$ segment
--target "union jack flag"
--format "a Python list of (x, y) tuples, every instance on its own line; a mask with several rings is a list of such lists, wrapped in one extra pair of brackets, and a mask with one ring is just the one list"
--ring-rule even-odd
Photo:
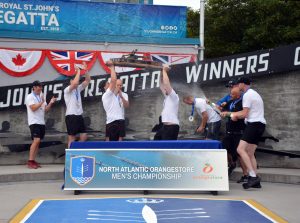
[(176, 64), (180, 64), (192, 62), (195, 62), (196, 56), (197, 55), (189, 54), (154, 54), (150, 53), (151, 59), (153, 61), (161, 62), (165, 64), (173, 65)]
[[(90, 70), (94, 63), (97, 58), (98, 52), (76, 51), (47, 51), (47, 56), (50, 62), (55, 69), (60, 73), (67, 76), (72, 76), (76, 73), (75, 68), (75, 66), (81, 67), (81, 66), (85, 61), (87, 65), (87, 70)], [(86, 72), (82, 69), (81, 74), (83, 74)]]

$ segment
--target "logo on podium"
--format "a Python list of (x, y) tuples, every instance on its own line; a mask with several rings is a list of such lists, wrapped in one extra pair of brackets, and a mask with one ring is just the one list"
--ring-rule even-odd
[(71, 158), (70, 167), (70, 172), (72, 180), (76, 183), (81, 186), (83, 186), (87, 184), (94, 178), (95, 172), (95, 157), (83, 156), (76, 156), (78, 157), (73, 157)]
[(141, 204), (152, 204), (164, 202), (164, 200), (160, 199), (154, 199), (140, 198), (136, 198), (138, 199), (133, 199), (125, 200), (130, 203)]

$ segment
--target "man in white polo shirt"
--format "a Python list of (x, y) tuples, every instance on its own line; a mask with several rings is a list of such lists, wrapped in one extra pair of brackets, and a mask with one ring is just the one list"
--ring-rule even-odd
[(44, 96), (42, 92), (43, 87), (41, 82), (37, 81), (34, 81), (32, 86), (33, 88), (32, 93), (27, 96), (25, 101), (27, 109), (28, 123), (31, 133), (31, 137), (33, 141), (30, 147), (29, 158), (27, 164), (28, 168), (35, 169), (41, 166), (35, 160), (39, 147), (41, 141), (44, 137), (45, 133), (45, 121), (44, 117), (46, 112), (50, 109), (52, 105), (56, 100), (53, 96), (48, 105), (46, 102)]
[(205, 138), (207, 139), (211, 139), (218, 140), (219, 138), (219, 132), (221, 125), (221, 118), (219, 114), (208, 104), (207, 103), (205, 99), (201, 98), (194, 98), (193, 96), (187, 95), (189, 96), (184, 96), (183, 101), (185, 103), (189, 105), (192, 105), (192, 110), (190, 118), (191, 118), (191, 122), (193, 119), (193, 115), (195, 108), (197, 112), (202, 118), (201, 123), (197, 129), (196, 131), (199, 133), (205, 133)]
[(244, 93), (242, 102), (243, 106), (243, 110), (238, 112), (232, 112), (230, 116), (233, 121), (245, 118), (246, 126), (244, 133), (239, 143), (237, 150), (239, 154), (247, 168), (249, 176), (248, 178), (248, 182), (243, 184), (244, 189), (247, 189), (251, 187), (256, 188), (261, 188), (260, 179), (257, 175), (257, 164), (256, 159), (254, 154), (257, 147), (259, 141), (265, 129), (266, 121), (264, 117), (264, 106), (263, 101), (261, 97), (257, 92), (250, 88), (251, 80), (245, 77), (241, 77), (238, 81), (240, 90)]
[(99, 88), (104, 88), (105, 93), (102, 96), (102, 101), (104, 109), (106, 113), (106, 141), (121, 141), (125, 135), (124, 107), (125, 104), (128, 105), (128, 100), (121, 90), (121, 86), (119, 81), (119, 87), (117, 87), (117, 78), (114, 65), (111, 60), (106, 63), (109, 68), (110, 68), (111, 72), (111, 78), (109, 84), (106, 80), (99, 85), (105, 85)]
[[(76, 135), (79, 134), (79, 141), (86, 141), (87, 137), (86, 130), (83, 117), (82, 116), (83, 110), (82, 105), (81, 94), (80, 92), (84, 90), (88, 85), (91, 79), (88, 73), (85, 73), (85, 80), (81, 84), (79, 83), (80, 79), (80, 68), (75, 65), (76, 73), (75, 78), (70, 80), (70, 85), (64, 89), (64, 99), (66, 106), (65, 120), (67, 128), (68, 136), (68, 148), (70, 148), (70, 144), (76, 139)], [(86, 72), (87, 67), (85, 63), (83, 64), (83, 68)]]
[(172, 87), (168, 76), (168, 71), (170, 70), (169, 66), (164, 64), (163, 66), (162, 73), (160, 81), (160, 88), (165, 98), (164, 100), (162, 114), (161, 112), (162, 125), (161, 129), (159, 129), (154, 137), (154, 140), (177, 140), (179, 131), (179, 121), (178, 117), (179, 101), (179, 97)]

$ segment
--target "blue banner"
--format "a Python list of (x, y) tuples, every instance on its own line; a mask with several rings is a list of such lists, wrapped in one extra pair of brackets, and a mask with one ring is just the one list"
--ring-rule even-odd
[(227, 157), (225, 149), (120, 149), (112, 149), (66, 149), (65, 177), (65, 189), (68, 190), (161, 190), (194, 190), (217, 191), (228, 191)]
[(186, 34), (186, 7), (159, 6), (153, 5), (129, 4), (104, 3), (69, 1), (56, 1), (34, 0), (27, 1), (7, 0), (5, 1), (0, 1), (0, 37), (26, 38), (37, 39), (71, 40), (90, 41), (101, 41), (106, 40), (109, 35), (110, 41), (121, 38), (119, 37), (134, 38), (185, 38)]

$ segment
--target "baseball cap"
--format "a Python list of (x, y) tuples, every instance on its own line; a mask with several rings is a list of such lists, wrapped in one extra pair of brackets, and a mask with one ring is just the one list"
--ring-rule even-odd
[(37, 86), (43, 87), (41, 86), (43, 86), (41, 82), (37, 80), (32, 83), (32, 87)]
[(101, 92), (105, 92), (105, 89), (104, 88), (106, 84), (108, 81), (106, 80), (104, 80), (99, 83), (99, 88)]
[(241, 77), (238, 79), (238, 83), (243, 83), (247, 85), (250, 85), (252, 81), (248, 78), (246, 77)]
[(228, 88), (230, 87), (232, 87), (237, 84), (238, 84), (237, 80), (235, 79), (231, 79), (233, 80), (229, 80), (229, 82), (224, 86)]

